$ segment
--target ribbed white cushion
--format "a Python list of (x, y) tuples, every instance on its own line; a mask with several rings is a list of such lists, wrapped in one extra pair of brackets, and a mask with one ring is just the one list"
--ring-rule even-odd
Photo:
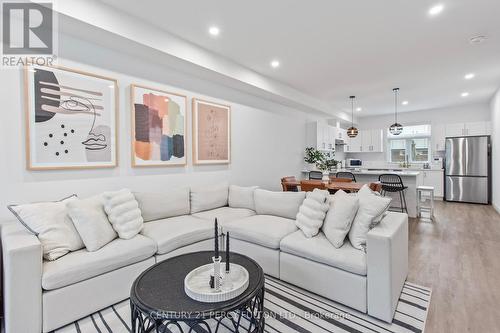
[(340, 248), (344, 243), (344, 241), (350, 229), (357, 212), (359, 204), (359, 200), (357, 196), (349, 195), (340, 189), (330, 198), (330, 207), (327, 213), (322, 229), (326, 237), (336, 248)]
[(121, 189), (123, 190), (112, 192), (103, 192), (104, 202), (104, 207), (110, 222), (120, 238), (129, 239), (135, 236), (142, 230), (143, 224), (143, 220), (140, 209), (138, 207), (138, 203), (131, 191), (128, 189)]
[(190, 212), (190, 192), (189, 188), (182, 188), (180, 189), (169, 190), (162, 193), (142, 192), (135, 192), (133, 193), (137, 201), (138, 201), (142, 216), (145, 222), (177, 216), (189, 214)]
[(191, 214), (199, 212), (213, 209), (226, 206), (228, 205), (228, 193), (229, 189), (227, 184), (220, 184), (218, 185), (207, 186), (199, 187), (192, 187), (190, 192), (191, 208)]
[(257, 214), (262, 215), (272, 215), (286, 218), (294, 220), (305, 197), (305, 192), (278, 192), (256, 189), (254, 193), (255, 207)]
[(43, 257), (48, 260), (54, 260), (66, 254), (71, 251), (75, 251), (84, 247), (84, 244), (67, 212), (66, 203), (72, 200), (76, 200), (74, 195), (70, 197), (56, 202), (46, 202), (18, 205), (11, 205), (7, 207), (16, 217), (29, 231), (37, 236), (43, 248)]
[(375, 220), (376, 221), (380, 221), (380, 217), (388, 210), (392, 199), (388, 197), (384, 197), (374, 194), (367, 185), (364, 185), (357, 194), (357, 198), (359, 199), (359, 207), (350, 230), (349, 233), (349, 240), (354, 247), (363, 251), (366, 244), (367, 234)]
[(308, 192), (305, 199), (299, 209), (299, 211), (296, 217), (296, 224), (302, 231), (307, 238), (313, 237), (318, 234), (319, 230), (323, 224), (324, 219), (329, 207), (328, 203), (329, 199), (329, 192), (325, 190), (314, 189), (312, 192)]
[(229, 186), (229, 207), (236, 208), (243, 208), (248, 209), (255, 210), (254, 196), (254, 192), (259, 186), (244, 187), (233, 185)]
[(102, 194), (100, 194), (86, 199), (79, 199), (68, 201), (66, 205), (68, 210), (68, 213), (72, 220), (88, 251), (95, 251), (107, 244), (118, 236), (110, 223), (104, 210), (104, 200)]

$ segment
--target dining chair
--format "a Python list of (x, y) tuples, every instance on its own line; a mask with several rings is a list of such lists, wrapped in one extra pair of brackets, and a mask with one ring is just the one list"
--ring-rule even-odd
[(326, 184), (320, 181), (316, 180), (302, 180), (300, 183), (301, 190), (307, 192), (313, 191), (316, 188), (323, 190), (327, 189), (326, 188)]
[(297, 185), (287, 184), (289, 182), (293, 183), (297, 183), (296, 177), (294, 176), (289, 176), (281, 178), (281, 183), (282, 189), (283, 191), (298, 192), (299, 190)]
[(335, 182), (343, 182), (348, 183), (352, 182), (352, 179), (350, 178), (338, 178), (335, 176), (331, 176), (330, 175), (329, 180), (330, 183)]
[(356, 182), (356, 179), (354, 174), (350, 172), (344, 171), (340, 171), (336, 173), (336, 177), (339, 178), (348, 178), (352, 179), (353, 182)]
[(320, 171), (309, 171), (309, 179), (312, 180), (322, 180), (323, 176), (323, 173)]
[(382, 189), (382, 184), (379, 182), (373, 182), (369, 184), (369, 187), (372, 191), (376, 192), (381, 193)]
[[(379, 177), (379, 181), (381, 184), (382, 189), (381, 193), (384, 197), (387, 192), (399, 193), (400, 201), (400, 207), (398, 207), (402, 212), (406, 211), (408, 214), (406, 201), (405, 196), (405, 191), (408, 187), (404, 185), (404, 184), (400, 176), (396, 174), (380, 174)], [(392, 207), (395, 208), (397, 207)]]

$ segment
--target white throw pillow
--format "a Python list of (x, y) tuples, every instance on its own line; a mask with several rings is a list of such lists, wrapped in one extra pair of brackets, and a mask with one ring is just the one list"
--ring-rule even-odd
[(183, 215), (188, 215), (190, 212), (190, 192), (189, 188), (182, 188), (180, 189), (169, 190), (162, 193), (140, 192), (135, 192), (133, 193), (137, 201), (138, 201), (142, 216), (145, 222)]
[(18, 205), (11, 205), (7, 207), (25, 227), (32, 233), (38, 237), (43, 249), (43, 257), (48, 260), (54, 260), (72, 251), (78, 250), (84, 247), (84, 244), (67, 212), (66, 203), (70, 201), (75, 200), (76, 196), (72, 196), (56, 202), (46, 202)]
[(254, 192), (259, 186), (244, 187), (233, 185), (229, 186), (229, 198), (228, 202), (230, 207), (237, 208), (244, 208), (248, 209), (255, 210)]
[(358, 210), (359, 200), (357, 196), (350, 195), (339, 189), (330, 199), (330, 206), (325, 219), (322, 229), (326, 237), (336, 248), (340, 248), (343, 244)]
[(380, 221), (380, 217), (388, 210), (392, 199), (388, 197), (384, 197), (376, 195), (365, 185), (360, 190), (357, 194), (357, 198), (359, 199), (359, 206), (358, 211), (354, 220), (350, 231), (349, 232), (349, 239), (354, 248), (363, 250), (366, 245), (367, 233), (373, 225), (373, 221)]
[(210, 210), (226, 206), (228, 205), (228, 193), (229, 189), (227, 184), (221, 184), (217, 185), (200, 187), (192, 187), (190, 195), (191, 203), (191, 214), (203, 211)]
[(120, 238), (125, 239), (129, 239), (135, 236), (142, 230), (143, 224), (143, 220), (140, 209), (138, 207), (138, 203), (134, 196), (129, 189), (121, 189), (123, 190), (112, 192), (103, 192), (104, 202), (104, 208), (110, 222)]
[(323, 224), (324, 219), (329, 207), (329, 192), (325, 190), (314, 189), (312, 192), (308, 192), (305, 199), (299, 209), (299, 211), (296, 216), (296, 224), (302, 231), (307, 238), (311, 238), (319, 233), (319, 230)]
[(256, 189), (254, 193), (255, 207), (257, 214), (262, 215), (270, 215), (282, 217), (290, 219), (295, 219), (301, 205), (305, 197), (305, 192), (278, 192)]
[(97, 250), (110, 242), (117, 237), (117, 235), (109, 221), (105, 212), (103, 204), (104, 200), (102, 195), (98, 195), (85, 199), (78, 199), (67, 202), (68, 213), (84, 243), (87, 250), (92, 252)]

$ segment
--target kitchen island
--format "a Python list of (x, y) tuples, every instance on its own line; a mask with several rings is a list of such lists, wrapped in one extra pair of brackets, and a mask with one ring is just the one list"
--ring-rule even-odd
[[(405, 191), (408, 213), (409, 217), (417, 217), (417, 205), (416, 188), (423, 184), (423, 177), (421, 171), (413, 170), (368, 170), (364, 169), (358, 170), (346, 170), (339, 170), (351, 172), (355, 175), (357, 182), (364, 183), (377, 182), (379, 175), (388, 173), (392, 174), (396, 174), (400, 176), (404, 185), (408, 187)], [(387, 192), (386, 196), (394, 197), (391, 206), (396, 207), (400, 207), (400, 202), (399, 193), (393, 193)], [(392, 211), (397, 209), (391, 208)]]

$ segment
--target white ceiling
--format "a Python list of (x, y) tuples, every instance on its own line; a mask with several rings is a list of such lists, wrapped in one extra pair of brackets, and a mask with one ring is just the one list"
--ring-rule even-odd
[[(357, 103), (364, 110), (355, 114), (360, 117), (393, 112), (392, 87), (401, 88), (401, 100), (409, 100), (409, 105), (400, 107), (401, 112), (489, 101), (500, 84), (500, 0), (380, 0), (376, 1), (356, 0), (345, 1), (337, 0), (254, 0), (250, 1), (218, 0), (205, 1), (193, 0), (172, 1), (156, 0), (143, 1), (101, 0), (107, 4), (244, 66), (330, 104), (333, 108), (349, 110), (349, 94), (358, 96)], [(446, 7), (438, 17), (429, 17), (428, 9), (438, 2)], [(489, 40), (479, 45), (470, 45), (469, 38), (477, 35), (487, 35)], [(210, 37), (207, 31), (210, 25), (217, 25), (222, 31), (217, 38)], [(280, 69), (270, 69), (269, 62), (275, 58), (281, 61)], [(473, 71), (477, 77), (467, 81), (462, 76)], [(471, 95), (465, 99), (459, 95), (467, 90)]]

